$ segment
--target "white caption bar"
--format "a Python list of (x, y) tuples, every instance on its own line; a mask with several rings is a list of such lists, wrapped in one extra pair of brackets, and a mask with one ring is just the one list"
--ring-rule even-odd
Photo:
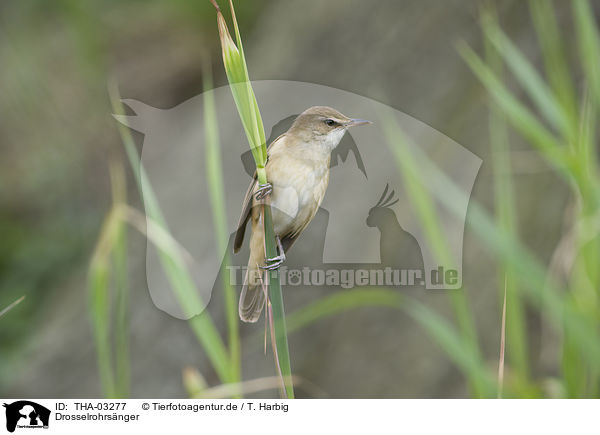
[(308, 435), (320, 433), (356, 433), (367, 434), (384, 432), (389, 433), (497, 434), (518, 433), (584, 433), (597, 426), (596, 416), (600, 402), (592, 400), (345, 400), (184, 400), (99, 400), (1, 399), (4, 405), (0, 433), (14, 433), (20, 435), (80, 434), (181, 433), (254, 433), (267, 434), (300, 433)]

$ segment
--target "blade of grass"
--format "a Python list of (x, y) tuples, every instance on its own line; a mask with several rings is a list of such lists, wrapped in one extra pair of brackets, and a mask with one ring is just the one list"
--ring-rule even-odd
[[(230, 265), (230, 258), (227, 249), (228, 239), (227, 220), (225, 204), (225, 195), (220, 150), (220, 144), (214, 98), (212, 90), (212, 74), (208, 63), (205, 63), (203, 68), (204, 90), (204, 118), (206, 143), (205, 148), (205, 162), (206, 178), (213, 215), (213, 222), (217, 244), (217, 252), (225, 254), (224, 264)], [(228, 335), (231, 369), (231, 382), (238, 382), (241, 378), (241, 346), (240, 342), (237, 303), (237, 298), (234, 290), (225, 273), (222, 281), (224, 292), (226, 321), (228, 329)]]
[[(600, 183), (598, 179), (598, 165), (597, 160), (598, 152), (598, 143), (595, 139), (595, 131), (597, 124), (596, 117), (600, 110), (600, 36), (594, 18), (594, 13), (587, 1), (583, 0), (572, 1), (579, 52), (586, 82), (586, 90), (584, 94), (582, 115), (579, 142), (582, 147), (580, 156), (585, 182), (581, 184), (583, 188), (589, 187), (590, 192), (582, 191), (582, 196), (592, 203), (592, 212), (600, 203)], [(588, 98), (588, 89), (594, 98)]]
[[(491, 102), (489, 120), (490, 140), (494, 178), (494, 202), (497, 225), (508, 233), (517, 236), (517, 221), (515, 216), (512, 179), (512, 172), (510, 160), (510, 148), (506, 120), (500, 107), (495, 102)], [(505, 332), (503, 323), (502, 335), (507, 333), (509, 346), (508, 354), (516, 380), (515, 384), (519, 386), (528, 384), (529, 375), (528, 348), (522, 296), (517, 287), (514, 276), (514, 271), (507, 262), (500, 262), (498, 273), (498, 284), (500, 299), (509, 300), (508, 313), (502, 314), (508, 318), (508, 328)], [(501, 80), (503, 73), (502, 59), (490, 41), (484, 38), (486, 61), (497, 77)], [(488, 19), (497, 20), (491, 17), (493, 13), (490, 9)], [(507, 302), (502, 302), (505, 310)]]
[[(501, 260), (512, 266), (525, 294), (542, 311), (549, 316), (555, 327), (563, 332), (562, 362), (564, 389), (569, 397), (596, 397), (599, 387), (600, 371), (598, 337), (600, 318), (597, 313), (600, 290), (600, 275), (597, 265), (600, 260), (600, 232), (594, 223), (600, 214), (600, 184), (597, 174), (597, 145), (594, 139), (600, 95), (600, 41), (592, 10), (587, 0), (575, 0), (572, 4), (580, 56), (586, 81), (594, 98), (588, 99), (586, 89), (581, 111), (577, 113), (568, 66), (562, 53), (560, 33), (557, 28), (551, 2), (530, 0), (530, 5), (543, 53), (553, 95), (532, 66), (500, 30), (494, 17), (487, 17), (484, 26), (489, 43), (499, 50), (519, 81), (546, 119), (562, 133), (562, 139), (556, 139), (505, 86), (498, 76), (498, 71), (493, 71), (486, 65), (464, 44), (460, 49), (461, 53), (513, 126), (550, 162), (560, 175), (569, 182), (577, 203), (574, 213), (573, 238), (573, 252), (569, 254), (568, 291), (561, 286), (518, 241), (515, 235), (501, 228), (494, 228), (481, 208), (476, 205), (471, 207), (470, 221), (482, 239), (500, 256)], [(507, 290), (507, 315), (509, 342), (511, 322), (510, 314), (511, 298)]]
[(568, 116), (571, 123), (575, 123), (577, 118), (577, 104), (575, 94), (567, 60), (564, 50), (561, 34), (554, 11), (553, 4), (551, 1), (529, 0), (530, 12), (544, 59), (545, 71), (550, 85), (560, 104)]
[(506, 284), (505, 280), (505, 287), (503, 303), (502, 308), (501, 329), (500, 348), (499, 356), (498, 373), (498, 388), (497, 386), (498, 393), (497, 397), (502, 399), (504, 380), (505, 351), (506, 335), (506, 297), (507, 293)]
[(109, 314), (107, 297), (109, 284), (107, 264), (105, 263), (96, 262), (91, 268), (89, 276), (89, 285), (91, 296), (92, 315), (94, 335), (96, 345), (98, 366), (103, 393), (106, 398), (116, 398), (115, 378), (112, 366), (112, 353), (110, 347), (108, 319)]
[[(129, 288), (127, 266), (127, 229), (125, 223), (119, 219), (116, 229), (112, 256), (115, 286), (115, 357), (116, 361), (115, 370), (115, 383), (116, 393), (119, 398), (125, 398), (129, 396), (130, 371), (129, 354), (129, 333), (128, 314)], [(111, 183), (113, 194), (113, 205), (117, 207), (126, 203), (126, 197), (125, 176), (122, 166), (113, 163), (110, 167)]]
[(580, 167), (584, 169), (582, 179), (586, 183), (580, 188), (582, 197), (586, 199), (586, 203), (590, 205), (590, 210), (592, 215), (600, 202), (600, 180), (598, 168), (597, 153), (596, 144), (597, 146), (597, 123), (596, 121), (600, 107), (594, 103), (594, 97), (590, 95), (589, 88), (586, 87), (583, 97), (580, 118), (579, 134), (577, 142), (578, 152), (580, 163)]
[[(194, 334), (205, 351), (221, 381), (226, 382), (230, 381), (231, 371), (229, 357), (227, 350), (210, 315), (207, 311), (201, 312), (203, 307), (202, 302), (199, 298), (197, 289), (191, 276), (185, 264), (178, 258), (170, 256), (168, 252), (158, 249), (159, 258), (168, 280), (186, 316), (191, 317), (188, 322)], [(132, 169), (134, 173), (139, 192), (143, 199), (147, 215), (162, 229), (169, 234), (168, 228), (149, 180), (139, 158), (133, 139), (129, 130), (126, 126), (119, 124), (119, 131)], [(124, 113), (116, 87), (112, 85), (108, 88), (115, 115), (123, 115)]]
[[(411, 204), (415, 207), (420, 223), (429, 245), (435, 254), (438, 264), (449, 267), (454, 266), (448, 248), (447, 242), (438, 219), (438, 213), (432, 197), (426, 189), (421, 170), (409, 148), (413, 148), (405, 134), (398, 126), (396, 122), (388, 116), (382, 116), (388, 146), (395, 158), (398, 169), (404, 181)], [(479, 346), (475, 327), (464, 289), (450, 290), (449, 295), (462, 337), (472, 348), (473, 352), (479, 352)], [(486, 393), (486, 387), (477, 375), (469, 378), (473, 392), (476, 396), (481, 397)]]
[[(280, 378), (277, 376), (271, 376), (235, 383), (227, 384), (223, 384), (203, 390), (192, 396), (195, 399), (222, 399), (251, 394), (259, 392), (277, 389), (280, 384)], [(296, 386), (300, 386), (305, 383), (302, 379), (294, 375), (290, 381)]]
[(129, 397), (130, 372), (129, 343), (129, 312), (128, 308), (129, 302), (129, 289), (127, 275), (127, 244), (126, 239), (127, 235), (126, 226), (121, 224), (118, 229), (114, 248), (113, 261), (115, 273), (115, 287), (116, 292), (115, 309), (115, 348), (116, 370), (115, 381), (118, 398), (125, 398)]
[[(273, 310), (271, 302), (267, 296), (266, 301), (266, 316), (270, 327), (270, 331), (271, 345), (273, 350), (276, 369), (278, 375), (279, 383), (280, 396), (285, 399), (286, 396), (286, 382), (283, 376), (278, 353), (277, 348), (277, 344), (275, 332), (274, 317)], [(267, 287), (263, 291), (268, 292)]]
[(407, 308), (407, 313), (411, 316), (426, 329), (431, 337), (435, 339), (445, 352), (471, 381), (476, 390), (474, 392), (478, 397), (487, 398), (495, 397), (496, 387), (487, 370), (478, 350), (462, 332), (456, 331), (454, 327), (446, 321), (439, 315), (427, 307), (413, 300)]
[(17, 306), (19, 304), (25, 299), (25, 295), (22, 296), (10, 304), (1, 311), (0, 312), (0, 317), (4, 316), (6, 314), (11, 310)]
[(507, 116), (511, 123), (548, 161), (567, 181), (572, 182), (572, 168), (574, 163), (571, 157), (564, 149), (556, 138), (540, 123), (524, 104), (518, 101), (498, 78), (466, 44), (462, 43), (458, 45), (458, 50), (469, 66), (482, 82), (499, 106)]
[[(210, 0), (217, 12), (217, 21), (221, 43), (224, 67), (227, 75), (231, 91), (249, 142), (256, 165), (257, 181), (261, 184), (267, 184), (267, 174), (265, 169), (267, 154), (263, 124), (258, 105), (250, 82), (234, 8), (232, 0), (230, 5), (238, 46), (233, 42), (222, 13), (216, 1)], [(269, 299), (274, 318), (273, 325), (276, 344), (274, 351), (277, 364), (285, 381), (285, 390), (288, 398), (294, 398), (293, 385), (289, 380), (291, 376), (291, 368), (282, 293), (278, 271), (269, 271), (267, 280), (269, 287)], [(265, 240), (265, 251), (266, 259), (277, 256), (270, 206), (267, 199), (262, 206)]]
[(192, 398), (199, 394), (208, 388), (208, 386), (204, 378), (198, 370), (192, 367), (188, 367), (183, 368), (182, 375), (182, 382), (188, 394), (189, 398)]
[(404, 300), (402, 296), (399, 292), (386, 289), (375, 289), (357, 289), (334, 293), (288, 315), (287, 317), (288, 333), (293, 333), (323, 318), (330, 316), (349, 310), (369, 306), (378, 306), (399, 309), (403, 308)]
[[(597, 266), (600, 262), (600, 238), (597, 231), (596, 218), (600, 209), (600, 180), (595, 146), (596, 142), (596, 136), (598, 108), (589, 92), (585, 92), (581, 110), (578, 146), (579, 150), (581, 165), (584, 169), (584, 173), (581, 178), (583, 183), (579, 189), (583, 202), (580, 232), (578, 239), (584, 251), (586, 259), (586, 272), (590, 280), (592, 289), (597, 295), (594, 306), (597, 306), (600, 295), (600, 270)], [(589, 237), (595, 233), (597, 237)]]
[[(599, 325), (598, 311), (600, 290), (600, 281), (598, 267), (600, 260), (600, 238), (598, 233), (597, 224), (599, 216), (598, 202), (595, 194), (599, 184), (594, 172), (595, 163), (588, 162), (589, 155), (587, 149), (591, 146), (585, 143), (591, 139), (596, 123), (594, 98), (586, 92), (583, 99), (580, 120), (579, 137), (577, 147), (580, 164), (580, 168), (583, 172), (579, 178), (577, 187), (579, 193), (577, 197), (579, 205), (576, 209), (576, 223), (574, 227), (574, 250), (575, 254), (569, 277), (570, 297), (569, 301), (575, 310), (592, 323)], [(563, 340), (563, 352), (562, 365), (565, 387), (568, 397), (576, 398), (583, 397), (596, 397), (599, 386), (599, 367), (589, 364), (578, 356), (578, 350), (573, 338), (566, 333)], [(596, 160), (596, 156), (591, 156), (592, 161)]]
[(110, 287), (109, 262), (118, 228), (117, 216), (113, 205), (103, 224), (99, 239), (93, 253), (88, 276), (89, 301), (93, 332), (96, 346), (98, 367), (104, 396), (108, 398), (117, 398), (115, 375), (112, 365), (112, 352), (110, 342)]
[[(476, 202), (471, 201), (467, 222), (469, 226), (488, 248), (502, 260), (507, 262), (515, 271), (515, 276), (525, 292), (529, 300), (545, 312), (557, 327), (564, 326), (567, 332), (573, 336), (581, 357), (587, 358), (590, 363), (600, 365), (600, 340), (595, 326), (579, 315), (567, 301), (566, 290), (556, 283), (550, 282), (546, 279), (546, 270), (534, 256), (512, 235), (496, 225), (482, 206)], [(417, 146), (411, 150), (420, 157), (421, 171), (428, 174), (432, 187), (432, 191), (450, 212), (460, 216), (462, 210), (457, 204), (462, 204), (465, 199), (464, 194), (455, 184), (452, 180), (436, 167)]]
[(510, 40), (499, 27), (497, 22), (490, 13), (484, 13), (482, 19), (483, 27), (486, 37), (494, 46), (502, 56), (504, 60), (522, 86), (535, 104), (537, 108), (551, 125), (561, 132), (567, 142), (574, 140), (576, 127), (570, 121), (571, 119), (563, 109), (536, 70), (514, 44)]
[(244, 72), (246, 91), (249, 102), (253, 103), (249, 110), (251, 117), (252, 124), (255, 126), (255, 134), (257, 134), (256, 138), (253, 144), (260, 144), (260, 149), (262, 156), (262, 162), (266, 163), (267, 158), (266, 145), (266, 139), (259, 107), (250, 82), (246, 59), (235, 11), (232, 0), (229, 0), (230, 9), (236, 37), (236, 42), (241, 55)]
[[(128, 338), (129, 330), (127, 321), (129, 288), (127, 277), (126, 244), (126, 231), (125, 224), (119, 213), (125, 202), (125, 181), (123, 172), (119, 165), (113, 162), (110, 166), (112, 197), (112, 205), (105, 221), (96, 247), (93, 254), (88, 277), (89, 301), (102, 388), (106, 398), (126, 398), (129, 394), (129, 343)], [(112, 293), (116, 294), (113, 301)], [(114, 285), (114, 292), (110, 290)]]
[(580, 57), (586, 79), (596, 100), (596, 105), (600, 105), (600, 39), (595, 22), (595, 14), (587, 0), (574, 0), (571, 2), (573, 9), (573, 14), (575, 18), (575, 25)]
[(397, 290), (382, 288), (362, 288), (338, 292), (320, 299), (292, 313), (288, 317), (289, 333), (294, 332), (324, 318), (349, 310), (372, 306), (389, 308), (403, 311), (413, 318), (440, 346), (466, 376), (476, 379), (475, 383), (481, 388), (480, 397), (493, 397), (496, 390), (494, 383), (483, 362), (477, 349), (472, 346), (462, 335), (440, 315), (422, 304), (403, 295)]
[[(269, 292), (268, 302), (272, 312), (273, 320), (271, 327), (274, 332), (275, 346), (274, 350), (278, 366), (285, 383), (285, 391), (288, 398), (294, 398), (293, 384), (291, 380), (292, 373), (287, 336), (287, 329), (284, 309), (282, 292), (280, 282), (279, 271), (275, 270), (266, 272)], [(271, 258), (278, 255), (275, 246), (275, 239), (270, 207), (267, 202), (263, 207), (263, 211), (265, 234), (266, 258)]]
[[(267, 156), (266, 151), (264, 128), (254, 93), (250, 83), (247, 67), (242, 47), (236, 46), (229, 33), (226, 22), (216, 1), (210, 0), (217, 11), (217, 20), (222, 49), (223, 61), (233, 97), (248, 139), (252, 153), (258, 168), (264, 168)], [(232, 2), (230, 6), (238, 43), (241, 40)]]

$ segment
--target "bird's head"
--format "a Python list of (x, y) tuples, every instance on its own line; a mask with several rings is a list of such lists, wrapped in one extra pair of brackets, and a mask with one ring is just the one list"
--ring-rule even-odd
[(299, 114), (288, 132), (292, 134), (306, 142), (317, 144), (322, 146), (329, 151), (333, 150), (339, 143), (348, 128), (360, 125), (369, 124), (372, 122), (361, 119), (353, 119), (344, 115), (332, 108), (324, 106), (314, 106)]

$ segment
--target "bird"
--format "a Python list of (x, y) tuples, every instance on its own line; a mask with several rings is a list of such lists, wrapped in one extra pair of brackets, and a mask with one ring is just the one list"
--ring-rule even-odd
[[(331, 153), (338, 145), (349, 127), (372, 123), (366, 120), (349, 118), (333, 108), (325, 106), (313, 106), (298, 115), (289, 129), (274, 140), (267, 148), (267, 161), (265, 167), (268, 183), (263, 185), (258, 182), (256, 173), (246, 193), (234, 241), (233, 252), (238, 253), (244, 241), (247, 222), (251, 220), (250, 252), (247, 269), (239, 300), (239, 317), (244, 322), (256, 322), (259, 318), (265, 302), (265, 295), (261, 284), (263, 271), (278, 269), (286, 258), (286, 254), (316, 214), (323, 199), (328, 185)], [(272, 258), (265, 258), (264, 226), (259, 205), (264, 201), (269, 196), (272, 213), (272, 221), (279, 255)]]

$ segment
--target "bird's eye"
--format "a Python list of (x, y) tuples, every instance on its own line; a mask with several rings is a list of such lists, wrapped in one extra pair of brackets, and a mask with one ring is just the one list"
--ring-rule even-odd
[(337, 123), (332, 119), (327, 119), (324, 121), (326, 125), (331, 126), (329, 127), (336, 125)]

